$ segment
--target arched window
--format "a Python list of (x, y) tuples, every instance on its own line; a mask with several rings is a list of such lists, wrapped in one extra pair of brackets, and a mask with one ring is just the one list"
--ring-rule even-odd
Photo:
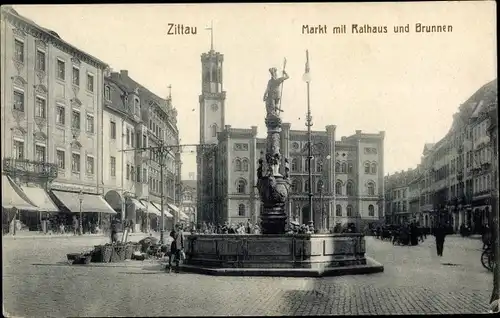
[(353, 164), (352, 163), (348, 163), (348, 173), (352, 173), (353, 171)]
[(307, 179), (304, 183), (304, 190), (305, 192), (309, 192), (309, 182)]
[(346, 190), (348, 196), (353, 196), (354, 194), (354, 188), (353, 183), (352, 181), (348, 181), (347, 183)]
[(217, 126), (218, 125), (214, 124), (211, 126), (212, 132), (212, 137), (217, 137)]
[(364, 164), (365, 172), (365, 174), (369, 174), (370, 172), (370, 162), (369, 164), (368, 162)]
[(248, 159), (243, 159), (242, 166), (242, 170), (244, 171), (248, 171), (249, 169), (249, 163)]
[(316, 171), (318, 172), (322, 172), (323, 164), (321, 161), (317, 161), (316, 164)]
[(239, 204), (238, 209), (238, 216), (243, 217), (245, 216), (245, 205), (243, 204)]
[(343, 162), (341, 166), (341, 171), (342, 173), (346, 173), (346, 169), (347, 167), (346, 162)]
[(235, 162), (235, 170), (237, 171), (241, 171), (242, 169), (242, 163), (240, 159), (236, 159)]
[(376, 174), (377, 170), (377, 165), (376, 163), (372, 163), (371, 166), (371, 172), (372, 174)]
[(341, 195), (342, 195), (342, 183), (339, 181), (337, 181), (336, 184), (336, 194)]
[(317, 182), (317, 186), (316, 190), (317, 192), (321, 192), (324, 191), (324, 184), (322, 180), (320, 180)]
[(368, 188), (368, 195), (372, 195), (371, 196), (375, 195), (375, 184), (373, 182), (369, 182), (367, 186)]
[(375, 216), (374, 206), (370, 204), (368, 208), (369, 214), (369, 216), (373, 217), (374, 216)]
[(336, 216), (341, 217), (342, 215), (342, 209), (341, 205), (337, 204), (339, 205), (336, 205)]
[(340, 172), (340, 163), (338, 162), (336, 162), (335, 167), (335, 172)]
[(246, 181), (242, 179), (241, 178), (238, 182), (237, 187), (237, 192), (240, 194), (242, 194), (246, 193)]
[(297, 158), (293, 158), (292, 160), (291, 167), (291, 171), (294, 172), (298, 171), (298, 160)]
[(353, 216), (352, 214), (353, 210), (351, 205), (348, 205), (346, 211), (347, 209), (347, 217), (351, 217)]

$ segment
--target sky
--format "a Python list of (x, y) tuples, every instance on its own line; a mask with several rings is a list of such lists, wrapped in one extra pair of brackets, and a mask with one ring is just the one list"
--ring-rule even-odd
[[(268, 70), (271, 66), (282, 70), (283, 58), (287, 59), (286, 70), (290, 77), (283, 86), (283, 121), (291, 123), (293, 129), (304, 129), (307, 102), (306, 84), (301, 80), (305, 67), (305, 50), (309, 51), (311, 76), (310, 99), (314, 130), (325, 130), (326, 125), (337, 124), (337, 138), (353, 134), (357, 129), (374, 133), (386, 131), (384, 174), (415, 167), (419, 162), (425, 142), (438, 142), (451, 128), (453, 112), (479, 88), (496, 77), (496, 20), (494, 2), (452, 2), (276, 4), (159, 4), (67, 5), (13, 6), (18, 13), (57, 33), (68, 42), (109, 64), (113, 71), (128, 70), (131, 77), (161, 97), (167, 97), (171, 84), (173, 103), (178, 111), (178, 125), (182, 144), (199, 143), (199, 108), (198, 97), (201, 92), (201, 54), (210, 50), (210, 32), (204, 29), (213, 21), (214, 31), (214, 49), (224, 54), (224, 88), (227, 92), (226, 107), (226, 123), (235, 128), (258, 126), (259, 137), (265, 137), (265, 108), (262, 98), (269, 76)], [(415, 23), (427, 25), (452, 25), (453, 31), (449, 33), (415, 33)], [(387, 34), (352, 34), (352, 24), (388, 27)], [(197, 35), (167, 35), (169, 22), (197, 28)], [(183, 154), (183, 179), (196, 170), (196, 154)], [(302, 25), (327, 25), (329, 34), (302, 34)], [(332, 27), (346, 24), (348, 34), (331, 34)], [(393, 26), (409, 24), (410, 33), (393, 33)]]

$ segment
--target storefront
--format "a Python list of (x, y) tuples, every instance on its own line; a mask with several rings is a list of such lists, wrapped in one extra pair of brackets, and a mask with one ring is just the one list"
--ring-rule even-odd
[(15, 234), (17, 230), (21, 230), (21, 221), (19, 220), (20, 212), (26, 211), (31, 213), (35, 213), (38, 211), (38, 207), (30, 201), (18, 186), (6, 175), (2, 175), (2, 233), (4, 234), (8, 233)]
[(102, 196), (95, 194), (68, 192), (54, 190), (52, 193), (57, 202), (58, 205), (62, 212), (60, 222), (71, 228), (74, 228), (75, 217), (78, 222), (81, 214), (83, 227), (86, 232), (90, 232), (97, 227), (101, 230), (108, 230), (111, 223), (111, 216), (116, 215), (116, 213), (110, 205), (106, 202)]

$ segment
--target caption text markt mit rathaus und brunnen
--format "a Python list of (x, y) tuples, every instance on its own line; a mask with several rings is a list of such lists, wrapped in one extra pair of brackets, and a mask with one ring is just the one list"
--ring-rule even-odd
[(319, 25), (302, 25), (302, 34), (345, 34), (349, 33), (358, 34), (372, 34), (395, 33), (408, 33), (412, 32), (419, 33), (446, 33), (453, 32), (453, 25), (425, 25), (421, 23), (415, 23), (411, 29), (410, 24), (402, 25), (395, 25), (391, 27), (380, 25), (358, 24), (351, 24), (349, 29), (347, 24), (343, 24), (329, 27), (325, 24)]

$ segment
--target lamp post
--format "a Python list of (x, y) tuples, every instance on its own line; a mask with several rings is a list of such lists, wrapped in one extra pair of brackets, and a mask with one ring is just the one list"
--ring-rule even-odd
[(324, 217), (323, 200), (323, 190), (324, 186), (322, 180), (320, 180), (319, 183), (319, 187), (320, 203), (321, 221), (321, 229), (323, 232), (324, 228)]
[(307, 110), (306, 121), (308, 141), (308, 182), (309, 186), (308, 193), (309, 201), (308, 199), (309, 205), (309, 221), (312, 226), (313, 224), (313, 202), (312, 179), (312, 173), (311, 164), (313, 156), (312, 155), (312, 138), (311, 133), (312, 119), (310, 105), (310, 88), (311, 76), (309, 68), (309, 59), (308, 50), (306, 50), (306, 69), (304, 74), (303, 79), (306, 83), (307, 87)]
[(83, 219), (82, 208), (83, 196), (83, 192), (84, 191), (80, 190), (78, 198), (79, 198), (79, 235), (82, 235), (83, 233)]

